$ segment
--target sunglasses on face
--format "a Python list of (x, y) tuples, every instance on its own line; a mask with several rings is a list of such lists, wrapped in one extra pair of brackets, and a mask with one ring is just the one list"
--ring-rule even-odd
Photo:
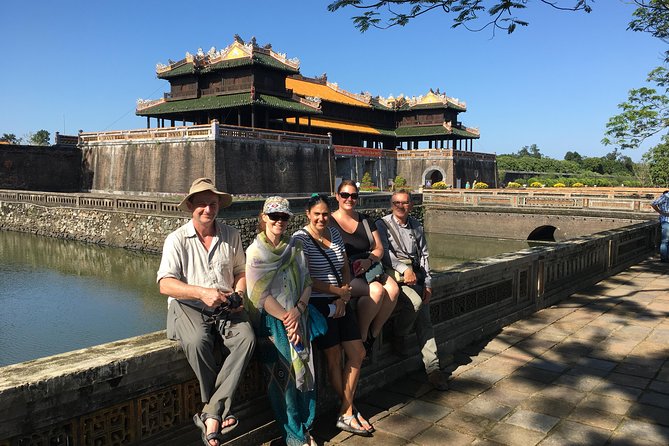
[(270, 214), (266, 214), (270, 220), (275, 221), (280, 221), (285, 222), (289, 220), (290, 218), (291, 217), (287, 214), (281, 213), (268, 213)]
[(356, 193), (340, 192), (339, 194), (342, 199), (346, 199), (350, 198), (354, 200), (357, 200), (360, 194)]

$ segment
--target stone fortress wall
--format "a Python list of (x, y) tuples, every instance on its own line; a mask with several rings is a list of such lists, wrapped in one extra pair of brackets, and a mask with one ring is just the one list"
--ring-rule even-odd
[(11, 189), (34, 190), (61, 192), (76, 192), (81, 190), (82, 167), (82, 156), (80, 150), (72, 146), (42, 146), (20, 145), (1, 145), (0, 150), (0, 189)]
[(181, 193), (188, 189), (192, 180), (199, 177), (209, 177), (215, 180), (217, 187), (233, 194), (292, 193), (310, 193), (316, 191), (330, 191), (331, 165), (327, 146), (314, 144), (272, 141), (226, 137), (214, 140), (149, 141), (91, 144), (83, 146), (85, 165), (86, 189), (101, 192), (146, 193)]

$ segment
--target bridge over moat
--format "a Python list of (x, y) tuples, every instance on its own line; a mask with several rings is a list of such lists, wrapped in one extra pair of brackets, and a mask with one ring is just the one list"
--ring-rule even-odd
[[(163, 444), (182, 444), (198, 437), (190, 422), (190, 415), (197, 410), (197, 389), (192, 374), (180, 351), (159, 332), (140, 337), (7, 367), (0, 370), (0, 445), (31, 444), (140, 444), (159, 441)], [(645, 222), (557, 244), (473, 262), (436, 275), (432, 316), (443, 351), (451, 354), (474, 342), (489, 338), (503, 328), (629, 267), (654, 254), (657, 238), (657, 223)], [(271, 418), (259, 365), (253, 362), (239, 391), (241, 426), (236, 444), (258, 444), (272, 435), (272, 428), (262, 428)], [(422, 365), (417, 351), (408, 358), (400, 359), (391, 352), (389, 333), (383, 333), (373, 358), (363, 369), (361, 396), (370, 395), (383, 386), (419, 369)], [(334, 400), (325, 383), (324, 370), (320, 367), (319, 413), (324, 413), (333, 407)], [(134, 200), (132, 209), (104, 211), (138, 215), (145, 219), (157, 217)], [(56, 205), (63, 212), (82, 212), (69, 202), (69, 206)], [(45, 199), (41, 205), (29, 204), (34, 208), (54, 211)], [(427, 222), (430, 218), (430, 199), (426, 193)], [(9, 209), (4, 197), (0, 202), (0, 210)], [(118, 216), (110, 219), (122, 221)]]
[(425, 225), (428, 232), (437, 232), (460, 235), (483, 236), (527, 240), (560, 241), (621, 227), (658, 217), (650, 205), (652, 199), (661, 193), (656, 189), (599, 189), (583, 190), (573, 189), (566, 191), (557, 188), (533, 190), (491, 190), (469, 191), (447, 190), (443, 191), (433, 190), (425, 191), (423, 203), (426, 211)]

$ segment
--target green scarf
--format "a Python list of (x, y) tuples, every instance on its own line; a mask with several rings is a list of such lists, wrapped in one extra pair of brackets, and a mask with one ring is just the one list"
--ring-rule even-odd
[[(248, 295), (250, 301), (257, 311), (263, 311), (265, 300), (270, 294), (287, 312), (295, 307), (305, 288), (311, 284), (307, 263), (301, 245), (294, 239), (283, 237), (275, 248), (263, 231), (248, 248), (246, 254), (246, 278)], [(308, 327), (308, 315), (306, 310), (300, 318), (300, 336), (303, 340), (304, 351), (299, 354), (290, 345), (291, 360), (295, 375), (297, 388), (301, 390), (312, 390), (314, 385), (314, 369)]]

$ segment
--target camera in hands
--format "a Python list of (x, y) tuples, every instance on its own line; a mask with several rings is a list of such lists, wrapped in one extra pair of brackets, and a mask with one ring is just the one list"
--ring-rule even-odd
[(238, 292), (235, 292), (227, 296), (227, 303), (222, 304), (219, 308), (222, 307), (223, 311), (230, 311), (234, 310), (238, 308), (242, 305), (243, 301), (242, 295)]

